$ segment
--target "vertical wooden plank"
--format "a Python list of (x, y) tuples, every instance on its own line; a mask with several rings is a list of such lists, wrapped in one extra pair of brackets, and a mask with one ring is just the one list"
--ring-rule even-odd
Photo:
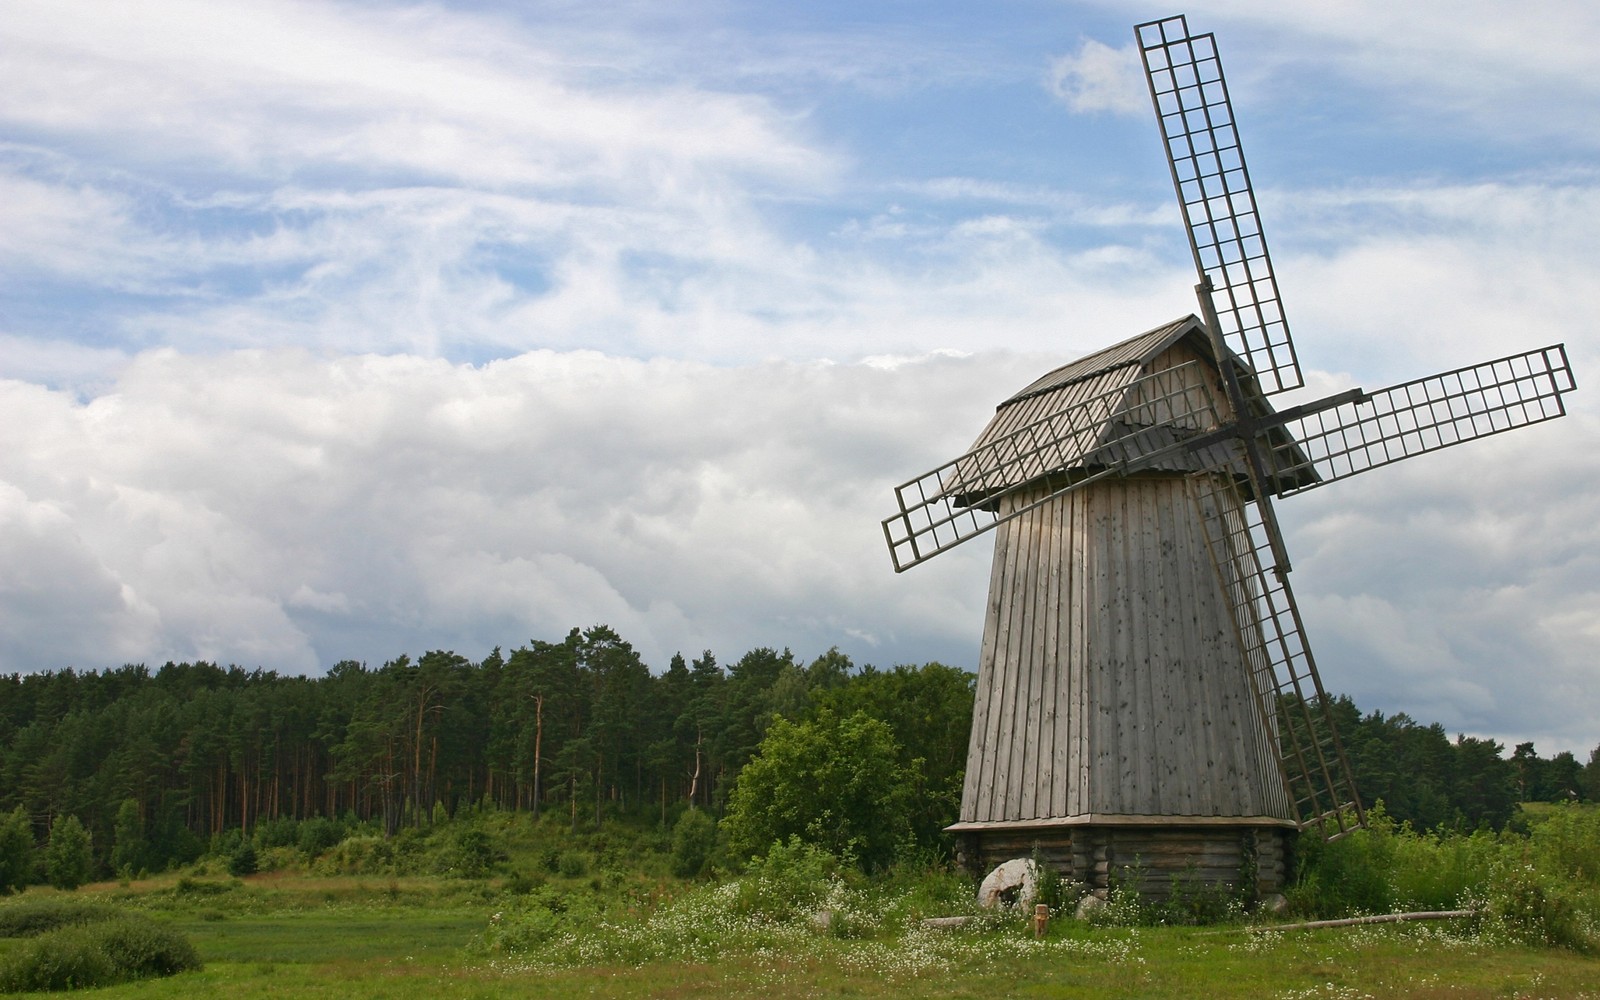
[(1069, 600), (1073, 624), (1070, 711), (1070, 724), (1072, 728), (1072, 792), (1068, 815), (1088, 814), (1091, 810), (1089, 795), (1091, 770), (1090, 729), (1092, 724), (1090, 684), (1093, 667), (1090, 653), (1088, 596), (1092, 586), (1093, 571), (1090, 563), (1089, 540), (1092, 529), (1088, 512), (1089, 497), (1074, 494), (1072, 543), (1075, 579)]
[(1055, 558), (1059, 567), (1058, 581), (1059, 589), (1055, 599), (1054, 636), (1051, 655), (1054, 666), (1054, 681), (1050, 696), (1053, 707), (1050, 740), (1051, 772), (1049, 816), (1069, 816), (1068, 790), (1071, 770), (1070, 743), (1075, 737), (1071, 722), (1071, 691), (1075, 665), (1071, 661), (1072, 624), (1071, 615), (1073, 581), (1077, 574), (1072, 558), (1074, 500), (1070, 494), (1057, 502), (1054, 518), (1056, 536), (1054, 540)]
[(1018, 761), (1014, 757), (1020, 689), (1025, 687), (1024, 662), (1025, 629), (1028, 613), (1031, 564), (1036, 556), (1032, 548), (1031, 517), (1017, 518), (1012, 545), (1007, 547), (1010, 569), (1003, 609), (1004, 628), (1002, 653), (997, 656), (997, 663), (1004, 663), (1006, 683), (1000, 692), (1000, 711), (995, 733), (994, 772), (992, 782), (994, 800), (990, 810), (992, 819), (1015, 819), (1017, 800), (1013, 790)]
[(990, 739), (990, 718), (996, 704), (996, 686), (999, 682), (995, 657), (1001, 629), (999, 603), (1005, 591), (1004, 576), (1007, 570), (1006, 550), (1013, 526), (1006, 522), (996, 529), (995, 549), (991, 565), (991, 577), (986, 606), (984, 632), (980, 652), (974, 709), (963, 789), (960, 818), (964, 823), (987, 819), (990, 800), (988, 779), (992, 772), (992, 743)]
[(1029, 573), (1026, 592), (1020, 604), (1027, 614), (1018, 626), (1025, 643), (1019, 662), (1024, 682), (1018, 685), (1017, 729), (1014, 735), (1013, 751), (1018, 765), (1011, 787), (1014, 814), (1018, 819), (1038, 818), (1041, 814), (1037, 807), (1040, 708), (1044, 682), (1043, 631), (1048, 614), (1048, 580), (1051, 569), (1048, 546), (1048, 504), (1030, 514)]

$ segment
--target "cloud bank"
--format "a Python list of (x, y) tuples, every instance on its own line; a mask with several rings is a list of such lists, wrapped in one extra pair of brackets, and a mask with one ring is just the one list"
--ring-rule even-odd
[[(894, 485), (961, 451), (999, 401), (1048, 367), (1193, 310), (1191, 267), (1130, 44), (1131, 8), (1113, 3), (980, 12), (957, 3), (839, 18), (825, 6), (777, 15), (763, 5), (592, 8), (155, 0), (136, 9), (17, 0), (0, 31), (0, 521), (0, 671), (205, 657), (298, 672), (445, 646), (472, 656), (600, 621), (615, 627), (659, 667), (671, 653), (791, 645), (804, 656), (834, 645), (879, 665), (935, 658), (970, 667), (980, 636), (988, 545), (979, 541), (896, 578), (878, 532)], [(1191, 24), (1219, 33), (1296, 342), (1315, 389), (1371, 388), (1565, 339), (1581, 383), (1569, 419), (1388, 469), (1283, 505), (1307, 628), (1332, 689), (1457, 730), (1584, 751), (1600, 737), (1600, 689), (1592, 657), (1600, 600), (1592, 498), (1600, 492), (1600, 431), (1587, 384), (1600, 359), (1586, 313), (1600, 295), (1600, 175), (1592, 164), (1600, 76), (1589, 10), (1362, 6), (1365, 16), (1248, 2), (1190, 9)]]

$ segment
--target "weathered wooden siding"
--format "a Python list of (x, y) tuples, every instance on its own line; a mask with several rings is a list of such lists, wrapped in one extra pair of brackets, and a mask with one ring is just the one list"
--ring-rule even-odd
[(1107, 480), (1067, 494), (999, 527), (997, 535), (961, 817), (962, 824), (1086, 817), (1291, 817), (1290, 806), (1255, 705), (1229, 613), (1181, 476), (1158, 475)]

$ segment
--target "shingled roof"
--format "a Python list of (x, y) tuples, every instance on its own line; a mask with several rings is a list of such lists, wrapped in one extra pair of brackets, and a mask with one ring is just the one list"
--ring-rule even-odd
[[(1037, 480), (1090, 471), (1124, 459), (1135, 435), (1140, 453), (1147, 454), (1165, 445), (1215, 429), (1192, 421), (1159, 425), (1128, 415), (1148, 399), (1148, 377), (1162, 371), (1176, 371), (1188, 361), (1188, 382), (1213, 382), (1219, 369), (1207, 329), (1197, 317), (1191, 314), (1049, 371), (1000, 404), (994, 417), (969, 450), (970, 464), (959, 460), (950, 491), (962, 506), (991, 506), (998, 495)], [(1170, 451), (1161, 459), (1141, 465), (1142, 472), (1188, 473), (1203, 468), (1231, 467), (1242, 480), (1247, 478), (1238, 452), (1223, 441), (1198, 452)], [(1248, 369), (1239, 363), (1249, 416), (1258, 417), (1273, 412)], [(1008, 441), (1029, 438), (1029, 427), (1049, 426), (1050, 448), (1008, 448)], [(1281, 427), (1269, 432), (1271, 450), (1290, 449), (1298, 455), (1298, 447)], [(1015, 456), (997, 465), (990, 456), (1007, 449)], [(1219, 387), (1213, 393), (1216, 407), (1225, 407)], [(1308, 462), (1296, 477), (1314, 476)], [(1216, 413), (1224, 424), (1232, 421), (1231, 413)], [(1305, 485), (1297, 480), (1279, 486)]]

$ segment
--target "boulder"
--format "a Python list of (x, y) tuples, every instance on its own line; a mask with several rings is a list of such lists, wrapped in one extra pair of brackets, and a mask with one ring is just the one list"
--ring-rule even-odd
[(978, 892), (979, 904), (987, 908), (1005, 906), (1010, 908), (1031, 906), (1038, 893), (1039, 868), (1030, 858), (1019, 858), (1004, 862), (988, 874), (980, 885)]

